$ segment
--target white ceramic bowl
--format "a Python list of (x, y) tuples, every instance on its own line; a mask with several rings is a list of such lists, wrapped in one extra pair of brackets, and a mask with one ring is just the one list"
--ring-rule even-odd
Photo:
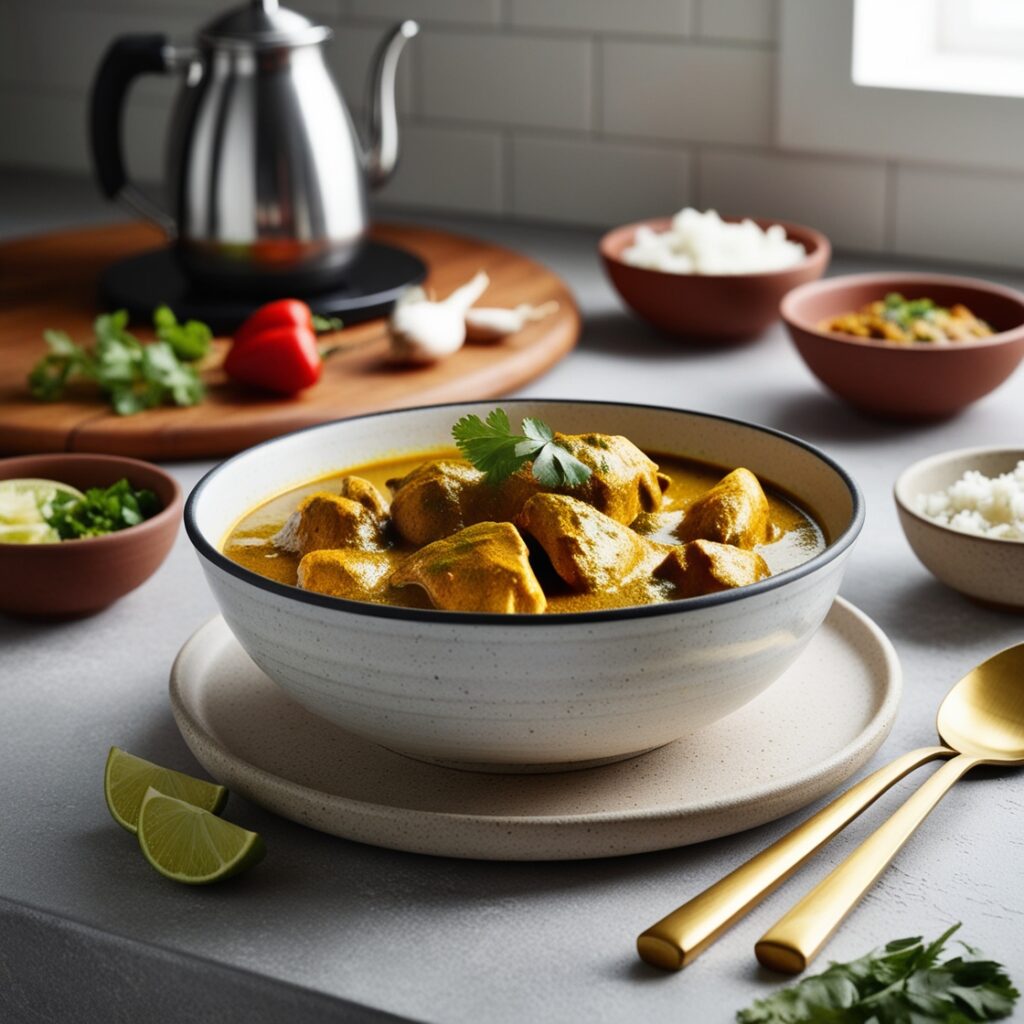
[(648, 406), (570, 401), (501, 400), (511, 417), (539, 416), (564, 433), (596, 431), (625, 435), (647, 451), (675, 453), (730, 467), (744, 465), (812, 509), (831, 541), (826, 550), (799, 567), (743, 589), (673, 603), (574, 614), (505, 616), (396, 608), (327, 597), (267, 580), (223, 557), (220, 546), (234, 522), (262, 499), (316, 477), (379, 457), (449, 445), (451, 425), (463, 414), (486, 414), (495, 402), (426, 407), (348, 419), (300, 431), (251, 448), (216, 467), (194, 489), (185, 508), (186, 528), (226, 622), (255, 662), (301, 705), (351, 731), (407, 755), (470, 767), (528, 771), (616, 760), (662, 745), (725, 716), (757, 696), (798, 656), (822, 621), (838, 589), (846, 560), (863, 523), (863, 505), (857, 486), (837, 464), (806, 443), (769, 429), (713, 416)]
[(1008, 472), (1024, 457), (1024, 448), (969, 448), (943, 453), (924, 459), (903, 470), (896, 483), (894, 493), (899, 519), (910, 546), (923, 565), (943, 583), (978, 601), (1016, 610), (1024, 610), (1024, 541), (982, 537), (964, 533), (934, 522), (914, 511), (915, 499), (921, 494), (944, 490), (973, 468), (990, 478)]

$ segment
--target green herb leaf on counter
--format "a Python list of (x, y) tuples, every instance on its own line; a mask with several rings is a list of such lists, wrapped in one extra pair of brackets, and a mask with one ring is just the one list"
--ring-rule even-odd
[(154, 313), (154, 324), (158, 340), (144, 344), (128, 331), (128, 313), (124, 310), (98, 316), (94, 322), (95, 341), (91, 351), (77, 344), (63, 331), (47, 330), (43, 335), (50, 352), (30, 371), (28, 379), (31, 396), (44, 401), (55, 401), (62, 397), (68, 384), (77, 379), (93, 381), (109, 399), (118, 415), (129, 415), (164, 404), (191, 406), (200, 402), (204, 394), (203, 384), (193, 364), (209, 352), (212, 335), (209, 327), (195, 320), (180, 325), (169, 307), (161, 306)]
[(153, 492), (146, 489), (134, 490), (125, 478), (108, 487), (87, 489), (83, 498), (64, 492), (58, 492), (45, 509), (44, 518), (49, 525), (54, 528), (62, 540), (99, 536), (137, 525), (160, 510), (159, 502)]
[(335, 317), (326, 317), (316, 314), (312, 314), (311, 319), (312, 329), (318, 334), (340, 331), (343, 327), (344, 323), (342, 319)]
[(484, 473), (488, 482), (496, 484), (512, 475), (532, 459), (534, 477), (546, 487), (578, 486), (590, 478), (591, 469), (555, 440), (553, 431), (547, 424), (537, 418), (525, 418), (522, 422), (522, 434), (513, 433), (507, 412), (497, 407), (487, 415), (486, 422), (475, 415), (466, 415), (455, 424), (452, 433), (460, 452), (475, 467)]
[(940, 961), (946, 943), (959, 927), (957, 923), (928, 946), (919, 937), (896, 940), (858, 960), (847, 963), (832, 963), (827, 970), (760, 1000), (737, 1014), (737, 1024), (966, 1024), (1009, 1017), (1019, 994), (999, 963), (985, 959), (979, 951), (961, 942), (965, 953)]
[(210, 350), (212, 339), (212, 332), (206, 324), (195, 320), (189, 320), (184, 323), (179, 323), (172, 310), (165, 304), (155, 310), (153, 316), (156, 333), (159, 340), (168, 344), (179, 359), (187, 361), (196, 361), (206, 356)]
[(42, 335), (50, 351), (33, 369), (28, 377), (31, 394), (40, 400), (55, 400), (62, 395), (67, 382), (74, 375), (95, 379), (95, 366), (90, 354), (74, 342), (65, 332), (56, 330), (45, 330)]

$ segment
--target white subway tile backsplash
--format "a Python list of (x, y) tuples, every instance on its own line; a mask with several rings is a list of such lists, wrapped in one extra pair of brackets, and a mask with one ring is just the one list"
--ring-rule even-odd
[(728, 47), (629, 41), (606, 41), (603, 45), (603, 114), (602, 127), (608, 133), (669, 139), (754, 144), (769, 143), (772, 135), (774, 79), (774, 54), (766, 51)]
[(470, 23), (495, 24), (500, 18), (500, 0), (349, 0), (349, 13), (362, 17), (381, 17), (397, 19), (414, 18), (428, 25), (433, 22), (442, 23)]
[(595, 32), (611, 32), (686, 35), (691, 31), (692, 0), (588, 0), (506, 0), (511, 24), (530, 27)]
[[(327, 61), (350, 109), (362, 111), (367, 109), (369, 94), (369, 75), (376, 50), (388, 30), (383, 24), (380, 28), (344, 25), (336, 28), (335, 37), (325, 44)], [(413, 107), (413, 62), (420, 56), (413, 50), (421, 45), (420, 37), (409, 42), (401, 57), (396, 82), (396, 99), (398, 111), (408, 113)]]
[[(195, 16), (165, 10), (121, 11), (96, 11), (75, 7), (64, 8), (56, 15), (48, 6), (16, 0), (7, 5), (3, 15), (3, 29), (0, 33), (0, 81), (45, 89), (62, 88), (70, 90), (86, 89), (92, 81), (104, 53), (117, 36), (133, 33), (166, 33), (172, 40), (188, 40), (196, 29)], [(145, 92), (166, 95), (171, 91), (172, 81), (157, 84), (162, 76), (145, 76)], [(59, 30), (55, 30), (55, 17), (59, 17)]]
[[(84, 96), (67, 94), (24, 94), (4, 88), (0, 93), (0, 122), (4, 129), (0, 134), (0, 163), (48, 167), (90, 173), (92, 169), (86, 134), (86, 101)], [(162, 181), (165, 137), (168, 124), (168, 105), (147, 103), (129, 105), (124, 125), (125, 157), (130, 176), (135, 180), (149, 182)]]
[(920, 166), (899, 166), (896, 173), (896, 209), (893, 244), (897, 252), (960, 261), (968, 261), (1024, 267), (1024, 219), (1021, 215), (1024, 180), (1018, 175), (986, 174)]
[(512, 211), (519, 216), (606, 227), (630, 221), (672, 212), (690, 201), (690, 155), (683, 151), (596, 141), (577, 141), (516, 136), (513, 140), (512, 185)]
[(432, 34), (425, 31), (418, 56), (422, 70), (422, 111), (430, 116), (472, 120), (489, 124), (578, 129), (588, 128), (591, 118), (591, 44), (587, 40), (520, 35), (506, 36), (450, 32)]
[(401, 156), (395, 176), (378, 194), (381, 205), (407, 205), (456, 211), (493, 214), (502, 212), (502, 141), (500, 135), (456, 128), (403, 123), (400, 136)]
[(743, 153), (738, 151), (708, 151), (699, 157), (699, 202), (703, 208), (714, 208), (725, 214), (755, 216), (795, 221), (818, 229), (827, 235), (835, 245), (856, 250), (881, 250), (885, 243), (886, 194), (886, 171), (883, 162), (824, 159), (808, 154), (788, 155)]
[(699, 6), (696, 18), (698, 34), (703, 38), (762, 43), (773, 42), (776, 36), (777, 3), (773, 0), (697, 0)]
[[(409, 16), (423, 21), (424, 30), (403, 55), (398, 81), (403, 153), (396, 176), (374, 201), (384, 207), (404, 206), (605, 226), (693, 205), (800, 221), (820, 228), (841, 248), (1024, 266), (1024, 246), (1016, 211), (1024, 175), (975, 172), (922, 164), (886, 165), (882, 159), (830, 157), (775, 149), (775, 42), (780, 0), (293, 0), (302, 11), (331, 25), (336, 35), (324, 52), (359, 125), (365, 113), (370, 63), (389, 23)], [(166, 32), (174, 41), (190, 41), (202, 24), (225, 9), (222, 0), (0, 0), (0, 162), (83, 172), (90, 170), (85, 124), (89, 88), (104, 50), (116, 36), (131, 32)], [(177, 80), (151, 74), (134, 85), (126, 107), (125, 142), (132, 174), (142, 181), (161, 180), (169, 108)]]
[[(139, 8), (157, 10), (165, 10), (169, 8), (184, 9), (195, 13), (197, 24), (201, 24), (206, 15), (206, 21), (223, 13), (231, 6), (223, 0), (103, 0), (103, 7), (107, 10), (134, 10)], [(288, 3), (289, 8), (293, 6), (308, 17), (318, 16), (327, 17), (341, 13), (347, 0), (295, 0), (294, 4)]]

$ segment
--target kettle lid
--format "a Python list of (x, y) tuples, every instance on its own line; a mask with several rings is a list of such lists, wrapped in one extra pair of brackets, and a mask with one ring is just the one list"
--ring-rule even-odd
[(330, 37), (331, 30), (292, 10), (279, 6), (278, 0), (248, 0), (250, 1), (219, 16), (204, 26), (199, 33), (200, 40), (210, 45), (235, 49), (259, 49), (289, 47), (319, 43)]

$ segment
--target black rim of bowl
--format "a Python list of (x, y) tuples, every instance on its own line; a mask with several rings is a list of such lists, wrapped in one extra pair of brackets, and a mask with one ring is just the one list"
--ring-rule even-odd
[(470, 406), (492, 406), (502, 400), (441, 403), (365, 414), (302, 428), (251, 446), (208, 471), (192, 489), (185, 504), (184, 519), (186, 533), (199, 555), (231, 576), (274, 595), (301, 603), (360, 615), (417, 622), (514, 627), (598, 623), (671, 614), (726, 604), (773, 590), (811, 574), (831, 562), (848, 549), (860, 533), (864, 519), (864, 501), (857, 483), (838, 463), (814, 445), (776, 429), (725, 416), (650, 404), (566, 398), (504, 399), (505, 404), (616, 406), (672, 414), (683, 414), (733, 424), (774, 436), (808, 451), (834, 471), (848, 488), (853, 509), (849, 525), (826, 549), (800, 565), (754, 584), (708, 595), (655, 604), (606, 609), (585, 612), (505, 614), (410, 608), (371, 603), (324, 595), (268, 579), (231, 561), (204, 536), (196, 523), (196, 508), (208, 483), (227, 466), (261, 448), (294, 436), (334, 427), (340, 422), (353, 422), (401, 413)]

